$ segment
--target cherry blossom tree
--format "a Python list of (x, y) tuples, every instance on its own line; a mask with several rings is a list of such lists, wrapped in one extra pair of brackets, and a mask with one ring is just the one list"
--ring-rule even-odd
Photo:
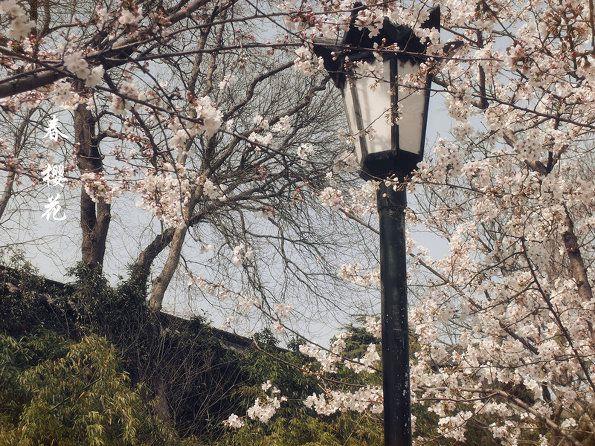
[[(565, 1), (475, 2), (442, 1), (442, 43), (436, 31), (419, 28), (427, 17), (429, 5), (422, 3), (369, 5), (355, 15), (355, 25), (376, 32), (384, 15), (415, 30), (420, 37), (429, 39), (431, 57), (427, 59), (420, 75), (403, 77), (400, 82), (416, 89), (427, 72), (434, 74), (434, 95), (442, 97), (454, 122), (451, 136), (438, 139), (429, 158), (406, 184), (414, 200), (409, 211), (409, 225), (425, 227), (449, 242), (449, 255), (436, 259), (412, 242), (409, 246), (411, 289), (415, 303), (410, 317), (418, 350), (410, 373), (416, 401), (438, 415), (441, 435), (464, 443), (468, 425), (482, 426), (501, 444), (590, 444), (594, 437), (594, 304), (592, 288), (593, 272), (593, 124), (594, 120), (593, 61), (594, 24), (592, 2)], [(294, 10), (293, 21), (303, 36), (333, 38), (353, 20), (350, 9), (345, 3), (327, 2), (324, 9)], [(304, 401), (322, 414), (343, 410), (375, 410), (377, 399), (373, 389), (344, 392), (329, 389)], [(323, 371), (330, 373), (341, 363), (341, 345), (333, 344), (330, 349), (306, 346), (303, 351), (319, 360)], [(324, 190), (320, 198), (343, 213), (354, 214), (355, 196), (336, 187)], [(347, 279), (368, 286), (376, 272), (351, 266), (343, 268)], [(316, 67), (316, 59), (306, 45), (301, 53), (310, 68)], [(343, 362), (343, 367), (353, 367), (353, 362)]]
[[(234, 302), (235, 311), (253, 309), (275, 323), (280, 330), (296, 331), (289, 322), (297, 311), (275, 300), (296, 290), (325, 300), (339, 310), (341, 302), (326, 283), (344, 282), (347, 287), (369, 291), (378, 288), (378, 273), (369, 246), (352, 242), (374, 236), (374, 182), (357, 182), (352, 154), (343, 154), (355, 135), (347, 135), (337, 102), (311, 43), (317, 38), (335, 39), (353, 23), (374, 33), (385, 16), (414, 30), (430, 46), (420, 74), (398, 79), (415, 91), (428, 73), (433, 74), (433, 101), (443, 101), (453, 122), (451, 135), (441, 135), (413, 177), (395, 186), (409, 189), (408, 227), (427, 229), (448, 242), (449, 254), (439, 259), (409, 240), (411, 324), (416, 344), (411, 374), (415, 402), (438, 416), (439, 436), (464, 443), (468, 426), (481, 427), (502, 445), (584, 445), (593, 443), (595, 397), (593, 267), (593, 132), (595, 125), (593, 52), (595, 29), (592, 1), (558, 0), (438, 0), (434, 2), (370, 2), (355, 12), (351, 1), (296, 2), (206, 1), (115, 3), (92, 8), (76, 4), (64, 12), (48, 2), (1, 1), (2, 16), (0, 102), (4, 112), (35, 123), (27, 113), (62, 113), (68, 137), (60, 140), (70, 185), (80, 187), (83, 262), (101, 269), (114, 201), (129, 195), (159, 222), (158, 229), (133, 262), (130, 279), (144, 286), (153, 274), (148, 303), (158, 311), (176, 271), (185, 270), (190, 284), (205, 295)], [(328, 348), (305, 339), (301, 352), (316, 359), (321, 389), (303, 403), (323, 416), (346, 410), (380, 412), (382, 392), (374, 385), (342, 386), (332, 377), (344, 367), (358, 373), (378, 373), (378, 347), (373, 343), (360, 359), (343, 355), (345, 336), (339, 334)], [(14, 139), (5, 138), (0, 159), (10, 185), (17, 176), (27, 188), (39, 182), (43, 166), (21, 156)], [(281, 389), (265, 382), (266, 397), (256, 401), (246, 418), (267, 422), (284, 401)], [(421, 28), (432, 5), (441, 7), (441, 31)], [(187, 246), (212, 251), (216, 261), (185, 258)], [(228, 420), (230, 427), (240, 427), (246, 419), (239, 413)], [(417, 432), (418, 444), (435, 444), (440, 441)], [(375, 315), (369, 312), (366, 326), (377, 332)], [(283, 279), (278, 279), (272, 263), (282, 266)], [(374, 47), (378, 55), (397, 49)]]
[[(41, 140), (51, 122), (58, 126), (42, 146), (14, 159), (6, 157), (5, 170), (25, 185), (43, 187), (42, 173), (48, 164), (63, 161), (71, 197), (80, 199), (81, 255), (84, 266), (101, 271), (113, 217), (113, 203), (131, 202), (144, 212), (149, 235), (131, 262), (129, 280), (143, 288), (150, 281), (149, 304), (158, 311), (176, 271), (183, 270), (184, 280), (196, 291), (233, 302), (232, 308), (278, 300), (291, 281), (309, 290), (309, 294), (326, 298), (317, 283), (328, 277), (333, 281), (335, 266), (329, 267), (335, 235), (315, 215), (328, 214), (318, 201), (316, 192), (337, 160), (345, 165), (346, 144), (337, 144), (334, 131), (342, 117), (326, 105), (335, 97), (326, 87), (327, 79), (301, 75), (293, 67), (298, 42), (291, 42), (268, 4), (191, 2), (150, 4), (110, 3), (94, 5), (72, 4), (67, 15), (55, 5), (27, 5), (5, 0), (2, 5), (8, 32), (2, 47), (5, 77), (0, 83), (3, 109), (9, 116), (35, 109), (44, 110), (32, 131)], [(274, 32), (261, 30), (267, 23), (274, 23)], [(314, 268), (302, 264), (307, 257)]]

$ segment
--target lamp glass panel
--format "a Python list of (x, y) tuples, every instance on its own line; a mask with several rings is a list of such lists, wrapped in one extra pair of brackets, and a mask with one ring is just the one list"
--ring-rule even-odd
[(343, 90), (343, 95), (351, 134), (354, 139), (358, 158), (361, 163), (363, 152), (360, 139), (363, 136), (368, 154), (391, 150), (391, 107), (390, 84), (390, 62), (375, 61), (371, 63), (365, 63), (355, 68), (355, 75), (349, 76)]
[(357, 160), (360, 165), (365, 155), (362, 149), (362, 145), (360, 142), (360, 136), (364, 133), (359, 131), (355, 115), (355, 107), (354, 98), (352, 92), (353, 84), (348, 78), (342, 91), (344, 103), (348, 124), (350, 134), (354, 142)]
[(423, 142), (422, 138), (424, 118), (425, 100), (425, 89), (413, 88), (408, 88), (403, 85), (404, 81), (403, 77), (409, 74), (415, 74), (419, 69), (419, 65), (399, 60), (397, 69), (398, 77), (398, 116), (399, 138), (399, 149), (416, 154), (420, 154)]

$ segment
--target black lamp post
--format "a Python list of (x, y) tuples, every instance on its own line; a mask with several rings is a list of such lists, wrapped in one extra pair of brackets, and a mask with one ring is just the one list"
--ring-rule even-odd
[[(351, 26), (340, 43), (320, 42), (314, 45), (314, 52), (321, 57), (336, 86), (341, 90), (351, 133), (355, 138), (355, 144), (363, 178), (382, 180), (391, 177), (403, 179), (412, 173), (423, 156), (431, 80), (427, 75), (423, 88), (416, 90), (399, 85), (399, 75), (416, 74), (424, 60), (426, 47), (410, 28), (393, 24), (386, 17), (378, 35), (372, 37), (367, 29), (361, 30), (354, 26), (356, 14), (364, 7), (355, 5)], [(384, 437), (386, 446), (411, 446), (411, 428), (406, 269), (405, 223), (406, 194), (404, 189), (398, 190), (388, 187), (381, 181), (377, 196), (380, 236), (382, 347), (384, 409)], [(422, 26), (428, 28), (439, 28), (440, 12), (436, 7)], [(399, 46), (397, 51), (381, 50), (393, 44)], [(380, 48), (382, 56), (377, 58), (372, 50)], [(383, 73), (379, 77), (370, 73)]]

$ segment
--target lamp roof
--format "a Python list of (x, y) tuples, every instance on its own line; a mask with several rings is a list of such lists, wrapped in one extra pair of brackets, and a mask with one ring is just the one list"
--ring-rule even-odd
[[(370, 36), (370, 30), (366, 28), (361, 29), (355, 26), (355, 20), (358, 13), (366, 7), (360, 3), (356, 3), (353, 10), (349, 29), (343, 38), (340, 44), (327, 40), (320, 40), (314, 43), (314, 52), (323, 59), (325, 68), (329, 73), (337, 87), (342, 88), (345, 82), (345, 71), (343, 67), (345, 57), (350, 56), (360, 59), (373, 59), (372, 47), (376, 44), (386, 46), (395, 44), (399, 47), (398, 55), (399, 59), (413, 62), (421, 60), (420, 55), (425, 52), (426, 46), (414, 33), (412, 29), (406, 26), (394, 24), (388, 17), (384, 18), (382, 27), (376, 36)], [(440, 9), (436, 7), (430, 11), (430, 17), (421, 26), (425, 28), (439, 28), (440, 22)]]

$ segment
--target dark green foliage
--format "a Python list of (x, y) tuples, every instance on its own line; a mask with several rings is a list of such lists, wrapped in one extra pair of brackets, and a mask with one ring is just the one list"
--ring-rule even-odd
[(301, 400), (313, 392), (319, 390), (316, 379), (303, 373), (302, 369), (310, 361), (298, 353), (278, 348), (275, 339), (269, 331), (265, 330), (254, 337), (257, 348), (247, 352), (241, 359), (241, 368), (247, 375), (249, 383), (257, 383), (257, 388), (252, 389), (248, 387), (240, 390), (244, 393), (248, 394), (250, 399), (247, 405), (251, 405), (260, 392), (260, 384), (269, 380), (282, 390), (284, 395), (291, 401), (298, 401), (301, 407)]
[(19, 269), (14, 269), (0, 266), (0, 331), (6, 333), (17, 336), (28, 333), (39, 328), (45, 328), (63, 334), (71, 334), (73, 326), (74, 314), (69, 304), (68, 294), (73, 290), (55, 282), (44, 279), (36, 275), (28, 264), (19, 264)]
[[(38, 366), (37, 362), (29, 364), (22, 362), (34, 353), (29, 344), (41, 341), (44, 360), (53, 351), (45, 341), (49, 335), (63, 340), (51, 345), (81, 345), (89, 339), (103, 339), (113, 358), (125, 372), (131, 388), (144, 390), (137, 395), (146, 407), (166, 425), (184, 437), (199, 436), (205, 440), (217, 438), (224, 430), (222, 423), (235, 409), (242, 408), (242, 398), (231, 391), (237, 384), (245, 382), (247, 374), (240, 369), (241, 351), (231, 349), (201, 320), (186, 321), (163, 314), (154, 314), (147, 309), (143, 293), (137, 287), (124, 283), (117, 287), (110, 287), (103, 277), (82, 268), (72, 270), (77, 282), (68, 286), (40, 278), (27, 268), (1, 268), (0, 273), (0, 333), (3, 337), (0, 364), (4, 364), (2, 379), (12, 381), (5, 388), (18, 388), (14, 383), (24, 378), (26, 364)], [(1, 418), (14, 424), (23, 413), (27, 391), (10, 396), (2, 395)]]
[(104, 338), (89, 336), (76, 343), (71, 342), (51, 332), (44, 331), (17, 340), (5, 335), (0, 335), (1, 366), (0, 371), (0, 397), (2, 418), (0, 418), (0, 445), (31, 445), (44, 444), (69, 445), (142, 445), (157, 442), (164, 444), (180, 444), (175, 434), (160, 423), (143, 402), (141, 388), (132, 386), (126, 373), (119, 369), (116, 351)]
[(268, 425), (254, 424), (243, 428), (219, 441), (215, 446), (381, 446), (383, 442), (381, 424), (365, 415), (355, 414), (342, 414), (324, 419), (308, 414), (303, 411), (298, 411), (287, 417), (278, 417), (272, 420)]
[(0, 426), (17, 424), (23, 407), (27, 403), (28, 395), (20, 380), (22, 372), (46, 360), (51, 360), (65, 355), (66, 349), (63, 338), (51, 331), (42, 331), (36, 335), (23, 338), (19, 341), (7, 335), (0, 335)]

